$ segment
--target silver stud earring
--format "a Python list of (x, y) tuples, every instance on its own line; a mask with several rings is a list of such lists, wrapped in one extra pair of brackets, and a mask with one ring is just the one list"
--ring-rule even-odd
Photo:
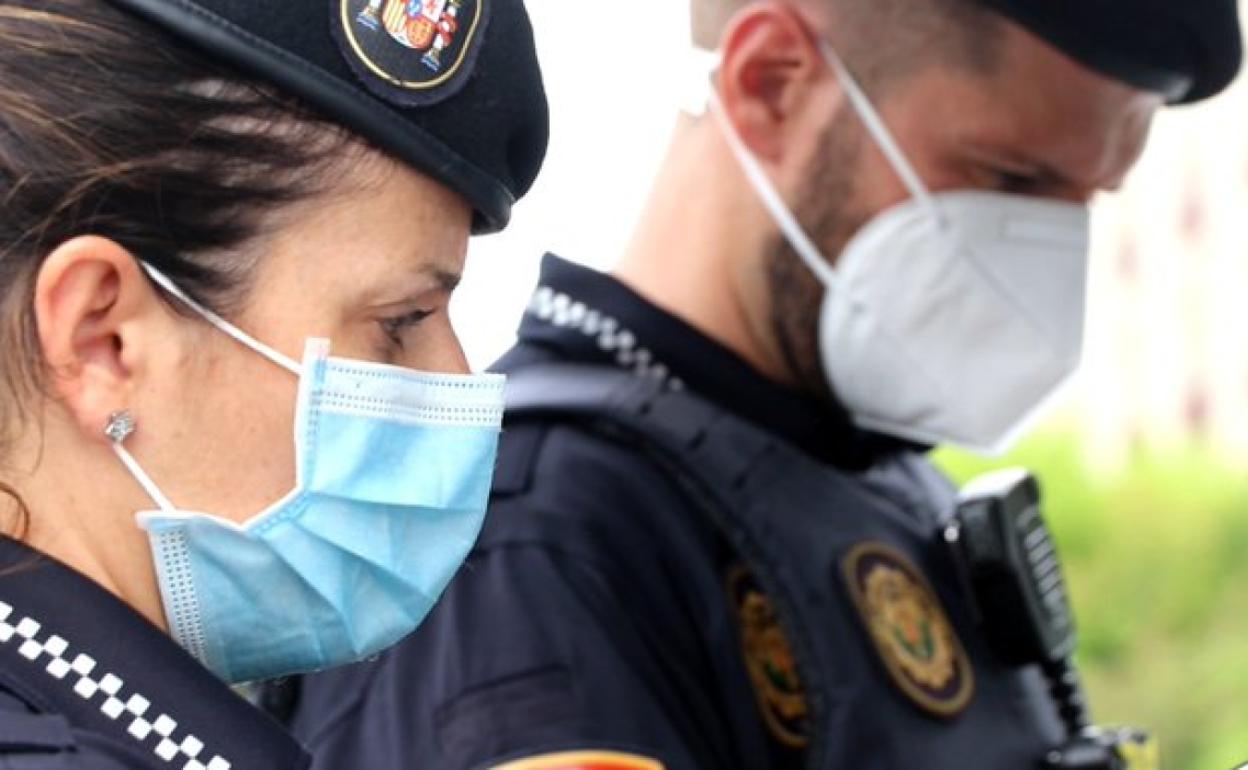
[(116, 444), (120, 444), (136, 431), (136, 424), (133, 415), (129, 410), (123, 409), (110, 414), (104, 433)]

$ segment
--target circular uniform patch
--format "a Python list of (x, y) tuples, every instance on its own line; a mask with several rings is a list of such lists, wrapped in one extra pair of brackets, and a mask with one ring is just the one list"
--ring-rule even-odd
[(331, 0), (337, 7), (335, 29), (345, 55), (358, 76), (378, 95), (405, 106), (428, 105), (457, 93), (471, 72), (488, 17), (488, 0)]
[(928, 712), (941, 717), (954, 717), (965, 709), (973, 695), (974, 677), (967, 655), (939, 600), (919, 570), (899, 551), (879, 543), (865, 543), (854, 548), (843, 562), (844, 573), (854, 600), (868, 628), (872, 640), (895, 684), (914, 702)]
[(664, 766), (655, 760), (635, 755), (609, 751), (574, 751), (540, 755), (518, 760), (495, 766), (492, 770), (664, 770)]
[(793, 748), (805, 748), (809, 742), (810, 728), (810, 711), (807, 697), (790, 644), (771, 600), (758, 585), (750, 572), (741, 566), (730, 571), (727, 583), (729, 595), (739, 623), (744, 658), (765, 724), (779, 742)]

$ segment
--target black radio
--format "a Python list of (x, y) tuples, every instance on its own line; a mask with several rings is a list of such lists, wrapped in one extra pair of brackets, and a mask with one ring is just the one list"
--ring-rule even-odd
[(1065, 770), (1154, 770), (1159, 766), (1156, 744), (1144, 733), (1132, 729), (1108, 730), (1091, 727), (1085, 695), (1073, 659), (1077, 639), (1075, 623), (1066, 590), (1060, 560), (1043, 516), (1040, 488), (1032, 474), (1022, 470), (1005, 470), (979, 477), (964, 488), (956, 513), (943, 534), (953, 553), (982, 630), (997, 655), (1010, 666), (1038, 665), (1046, 675), (1058, 711), (1067, 729), (1067, 742), (1050, 750), (1040, 767)]

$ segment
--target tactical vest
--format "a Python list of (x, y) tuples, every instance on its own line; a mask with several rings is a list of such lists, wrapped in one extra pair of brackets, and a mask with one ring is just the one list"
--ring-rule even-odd
[[(736, 549), (788, 640), (804, 708), (786, 710), (781, 691), (767, 716), (805, 745), (809, 770), (1009, 770), (1039, 767), (1047, 751), (1063, 739), (1063, 731), (1041, 673), (1033, 667), (1010, 668), (995, 659), (975, 625), (950, 554), (940, 535), (955, 506), (955, 494), (946, 480), (917, 453), (898, 452), (864, 473), (851, 473), (824, 465), (781, 439), (688, 392), (671, 390), (659, 382), (609, 368), (559, 364), (530, 367), (511, 375), (507, 421), (569, 422), (630, 441), (667, 472)], [(756, 685), (784, 690), (783, 665), (768, 667), (764, 649)]]

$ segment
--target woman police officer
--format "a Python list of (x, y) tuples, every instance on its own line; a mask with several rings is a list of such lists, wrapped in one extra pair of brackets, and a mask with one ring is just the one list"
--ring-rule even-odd
[(501, 381), (469, 375), (446, 311), (472, 233), (501, 229), (542, 163), (547, 135), (546, 107), (523, 0), (336, 1), (314, 0), (5, 0), (0, 3), (0, 374), (0, 477), (7, 502), (0, 551), (0, 768), (248, 770), (307, 766), (303, 750), (228, 686), (369, 657), (414, 629), (458, 566), (481, 526), (501, 412)]

